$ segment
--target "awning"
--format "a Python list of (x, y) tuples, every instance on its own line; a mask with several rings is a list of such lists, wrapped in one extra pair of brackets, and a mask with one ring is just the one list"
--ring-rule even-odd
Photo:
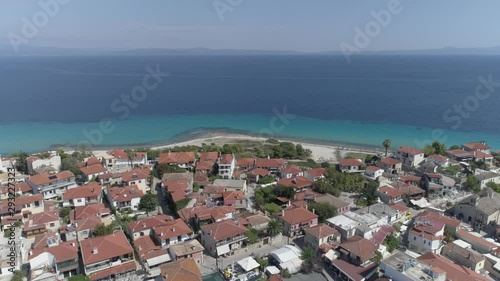
[(247, 257), (237, 262), (240, 267), (246, 272), (247, 272), (254, 269), (259, 267), (260, 266), (258, 262), (254, 259), (251, 257)]
[(417, 206), (421, 208), (425, 208), (429, 206), (431, 206), (431, 204), (424, 198), (422, 198), (418, 200), (410, 200), (410, 201), (412, 204)]
[(153, 267), (160, 264), (166, 263), (172, 260), (169, 254), (168, 253), (163, 255), (162, 255), (148, 259), (146, 260), (146, 264), (147, 262), (149, 268)]
[(222, 255), (226, 254), (230, 252), (229, 244), (227, 244), (217, 247), (217, 255)]

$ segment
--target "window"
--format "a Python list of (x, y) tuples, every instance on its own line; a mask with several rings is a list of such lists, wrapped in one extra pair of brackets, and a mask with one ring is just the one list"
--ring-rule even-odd
[(414, 240), (416, 240), (416, 237), (414, 237)]
[(50, 223), (50, 227), (54, 227), (55, 225), (55, 223)]

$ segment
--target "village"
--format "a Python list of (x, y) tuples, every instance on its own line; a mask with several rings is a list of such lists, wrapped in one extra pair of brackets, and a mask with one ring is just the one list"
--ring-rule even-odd
[[(390, 139), (383, 142), (384, 151), (360, 152), (338, 151), (334, 161), (311, 159), (311, 151), (299, 144), (269, 140), (263, 148), (246, 150), (237, 144), (212, 144), (177, 146), (162, 149), (58, 150), (30, 155), (19, 153), (0, 159), (0, 246), (0, 279), (17, 281), (80, 280), (152, 280), (172, 281), (271, 280), (313, 281), (424, 280), (480, 281), (500, 280), (500, 175), (499, 154), (482, 141), (462, 144), (447, 148), (436, 142), (422, 150), (410, 147), (391, 147)], [(9, 185), (9, 175), (15, 174), (15, 184)]]

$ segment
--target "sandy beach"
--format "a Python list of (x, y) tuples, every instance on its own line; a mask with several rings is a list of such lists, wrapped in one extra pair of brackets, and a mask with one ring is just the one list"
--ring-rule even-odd
[[(338, 162), (337, 156), (345, 157), (346, 154), (351, 153), (356, 153), (377, 154), (381, 152), (373, 149), (346, 147), (334, 145), (316, 144), (308, 142), (288, 140), (289, 139), (282, 139), (278, 138), (277, 140), (281, 142), (291, 142), (295, 144), (301, 144), (304, 148), (312, 151), (311, 158), (319, 162), (327, 161), (328, 162)], [(234, 144), (243, 141), (266, 142), (267, 138), (260, 137), (242, 134), (221, 132), (210, 132), (203, 136), (190, 140), (168, 144), (169, 145), (152, 146), (151, 149), (164, 149), (177, 146), (193, 145), (200, 146), (204, 143), (209, 144), (214, 143), (217, 145), (221, 146), (225, 144)]]

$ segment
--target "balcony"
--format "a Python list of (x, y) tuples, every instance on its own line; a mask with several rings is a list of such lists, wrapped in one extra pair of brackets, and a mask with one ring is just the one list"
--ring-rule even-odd
[(79, 267), (79, 263), (76, 259), (76, 261), (71, 261), (62, 263), (57, 265), (59, 271), (62, 272), (68, 271)]
[(226, 239), (222, 241), (217, 242), (216, 245), (217, 246), (226, 245), (224, 244), (229, 244), (245, 240), (247, 238), (246, 235), (240, 235), (230, 238)]

